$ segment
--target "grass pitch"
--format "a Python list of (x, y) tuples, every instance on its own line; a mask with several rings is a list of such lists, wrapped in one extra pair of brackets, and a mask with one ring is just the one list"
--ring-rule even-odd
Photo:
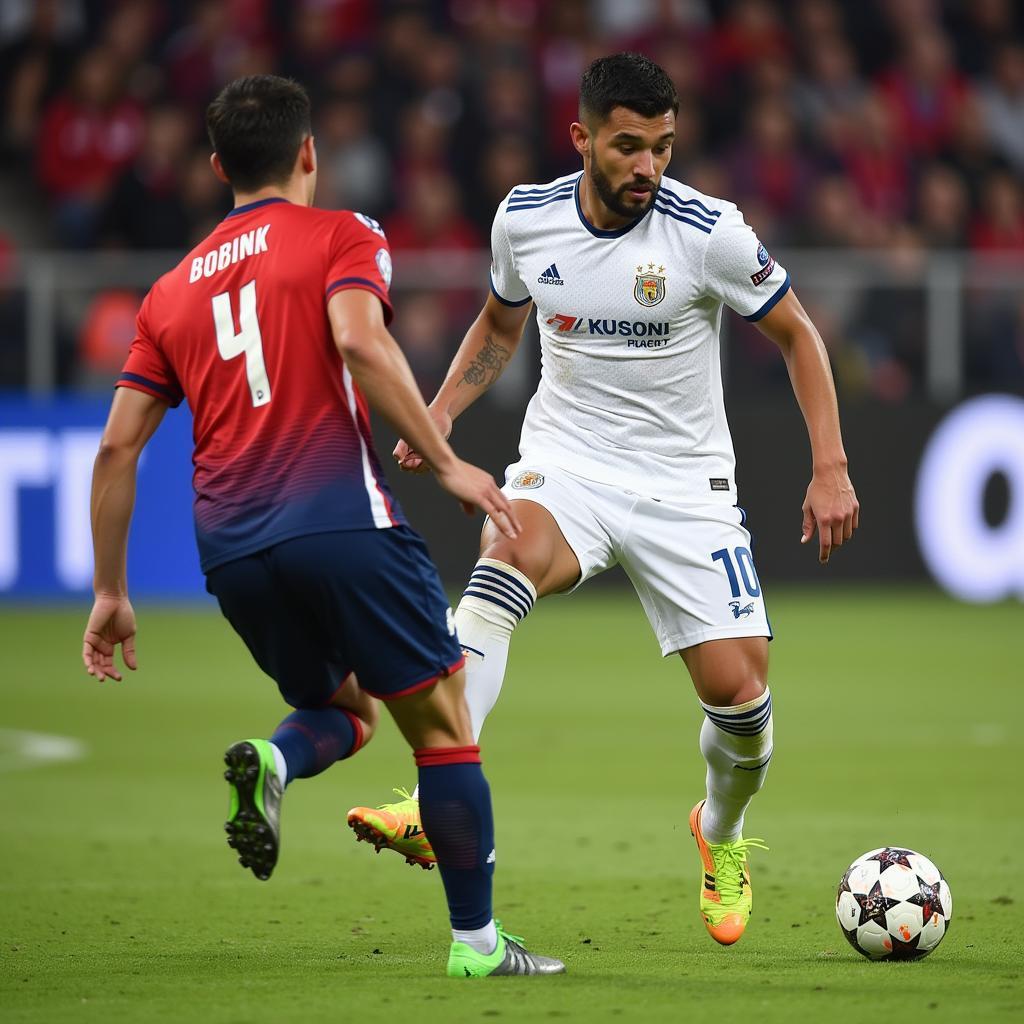
[[(778, 640), (772, 645), (777, 752), (767, 784), (748, 817), (747, 834), (763, 836), (772, 848), (752, 861), (756, 912), (746, 938), (728, 950), (711, 943), (697, 914), (698, 863), (685, 819), (702, 790), (698, 707), (679, 659), (661, 660), (635, 597), (603, 593), (544, 601), (517, 634), (504, 696), (482, 739), (499, 832), (496, 910), (533, 948), (565, 958), (570, 974), (560, 978), (464, 982), (443, 978), (448, 939), (439, 878), (354, 842), (343, 821), (350, 804), (389, 800), (389, 786), (414, 783), (415, 768), (389, 723), (359, 757), (289, 789), (283, 813), (283, 853), (273, 880), (261, 885), (235, 864), (220, 831), (226, 801), (220, 756), (231, 740), (269, 733), (282, 712), (274, 687), (252, 667), (242, 646), (213, 610), (139, 609), (141, 671), (122, 684), (96, 684), (81, 672), (78, 654), (86, 609), (1, 613), (5, 671), (0, 686), (3, 728), (74, 737), (86, 745), (82, 760), (38, 764), (15, 751), (24, 735), (1, 732), (0, 769), (0, 1020), (15, 1022), (308, 1022), (395, 1017), (421, 1021), (710, 1019), (722, 1021), (1017, 1020), (1024, 1018), (1021, 859), (1024, 837), (1020, 783), (1024, 617), (1020, 606), (964, 607), (925, 590), (836, 590), (826, 587), (768, 595)], [(904, 844), (932, 856), (949, 879), (955, 902), (952, 929), (935, 955), (912, 964), (870, 964), (845, 944), (832, 913), (836, 882), (854, 856), (881, 844)]]

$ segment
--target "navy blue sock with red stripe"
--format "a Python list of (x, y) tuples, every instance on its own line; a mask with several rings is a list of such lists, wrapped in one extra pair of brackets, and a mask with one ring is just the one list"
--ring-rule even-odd
[(494, 870), (494, 831), (490, 792), (480, 761), (479, 747), (474, 745), (460, 748), (427, 748), (414, 751), (419, 770), (419, 801), (423, 826), (436, 855), (448, 903), (452, 928), (471, 931), (485, 927), (492, 920), (492, 881)]
[(270, 740), (283, 754), (287, 768), (287, 780), (312, 777), (324, 771), (334, 763), (355, 753), (362, 743), (362, 728), (356, 716), (340, 708), (331, 707), (315, 710), (300, 709), (292, 713), (280, 723)]

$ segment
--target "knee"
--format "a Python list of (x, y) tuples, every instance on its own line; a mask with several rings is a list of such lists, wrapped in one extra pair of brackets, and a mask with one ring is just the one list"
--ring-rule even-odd
[(499, 540), (493, 540), (481, 546), (480, 557), (502, 562), (514, 568), (525, 576), (537, 587), (545, 573), (535, 545), (533, 549), (519, 541), (513, 541), (503, 537)]
[(680, 652), (702, 702), (713, 707), (734, 707), (759, 699), (767, 690), (768, 652), (767, 639), (758, 637), (705, 643)]
[(756, 676), (740, 674), (715, 677), (711, 679), (705, 679), (699, 694), (701, 701), (713, 707), (734, 707), (759, 699), (767, 688), (764, 680)]

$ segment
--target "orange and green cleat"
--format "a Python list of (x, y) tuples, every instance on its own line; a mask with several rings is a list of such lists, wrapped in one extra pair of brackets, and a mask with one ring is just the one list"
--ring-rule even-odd
[(347, 815), (348, 826), (355, 832), (358, 841), (373, 843), (377, 852), (385, 848), (393, 850), (406, 858), (408, 864), (417, 864), (429, 871), (437, 862), (430, 843), (423, 830), (418, 802), (405, 789), (397, 788), (393, 792), (402, 797), (400, 801), (374, 808), (360, 806), (352, 808)]
[(730, 945), (741, 939), (751, 914), (752, 895), (747, 854), (750, 849), (768, 850), (762, 839), (755, 839), (718, 843), (707, 843), (701, 831), (701, 814), (704, 804), (703, 799), (692, 810), (689, 817), (690, 830), (695, 839), (702, 862), (702, 876), (700, 892), (700, 910), (709, 934), (721, 945)]

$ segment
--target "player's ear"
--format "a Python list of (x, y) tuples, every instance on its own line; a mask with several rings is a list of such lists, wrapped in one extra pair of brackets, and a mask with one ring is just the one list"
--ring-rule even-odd
[(299, 158), (303, 172), (307, 174), (315, 173), (317, 169), (317, 162), (314, 138), (311, 135), (306, 137), (300, 145)]
[(210, 157), (211, 166), (216, 177), (224, 184), (230, 185), (230, 182), (224, 170), (217, 152), (213, 152)]
[(590, 132), (586, 125), (580, 122), (573, 122), (570, 126), (570, 135), (574, 147), (581, 156), (590, 156)]

